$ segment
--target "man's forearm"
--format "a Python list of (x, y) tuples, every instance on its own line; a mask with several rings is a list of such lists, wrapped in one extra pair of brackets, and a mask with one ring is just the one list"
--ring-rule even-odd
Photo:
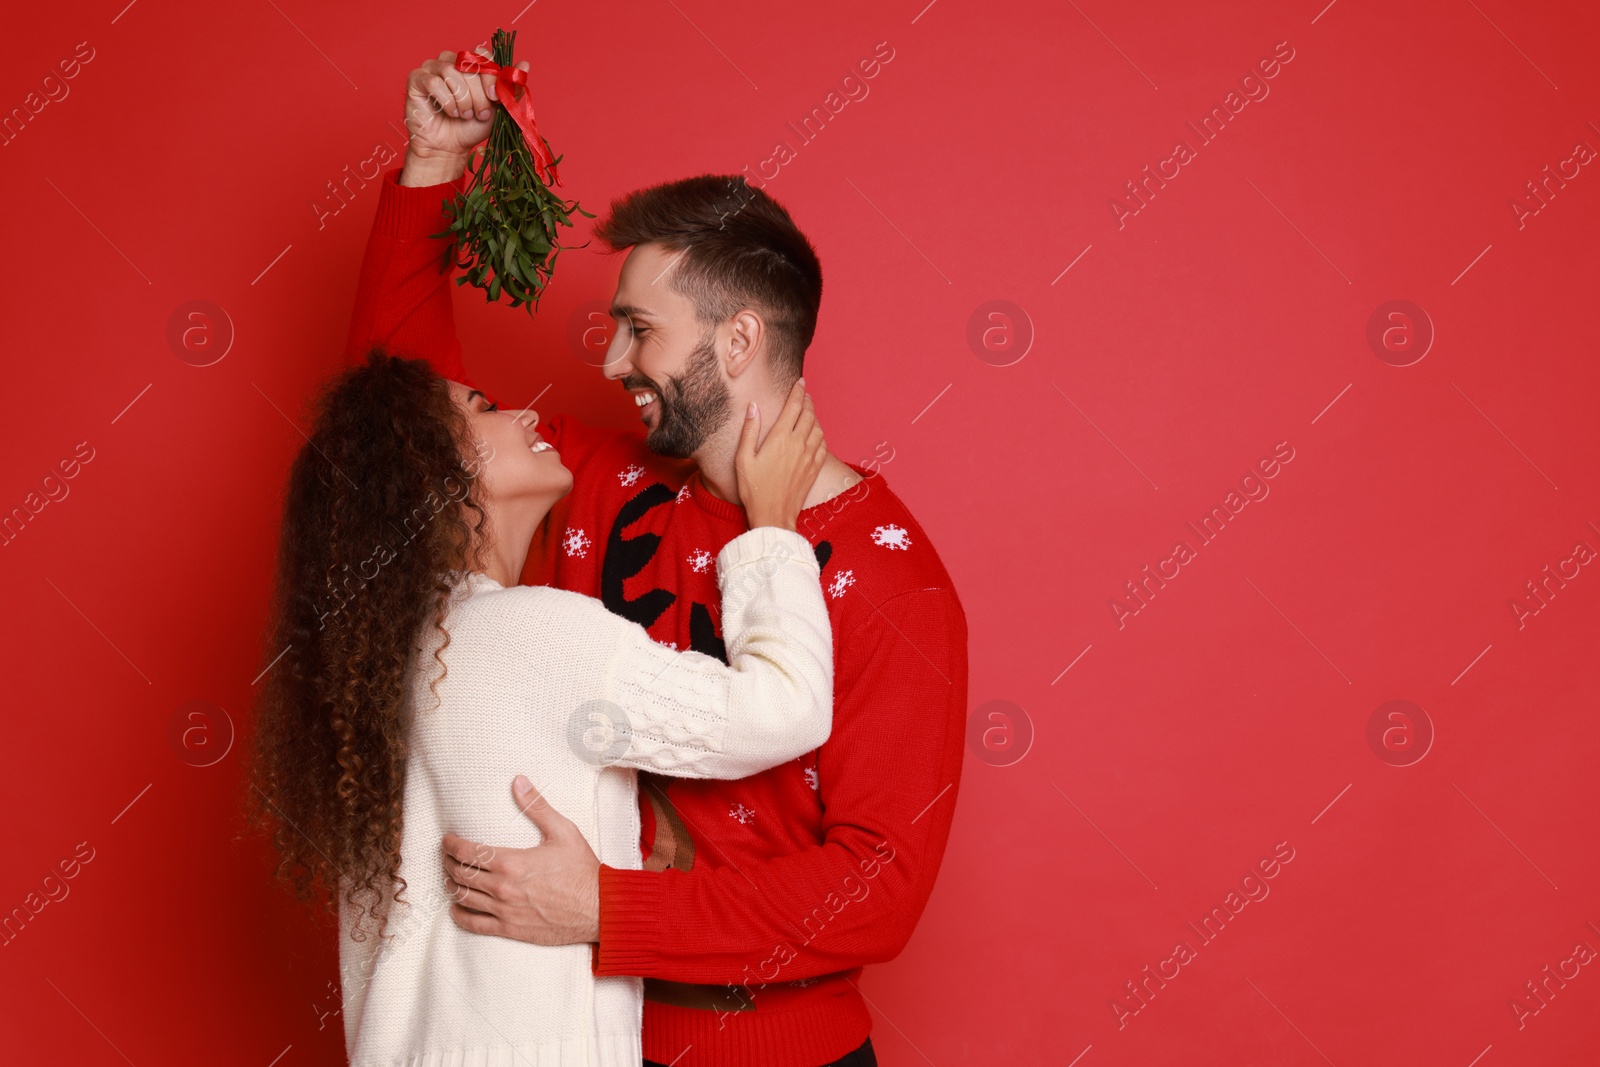
[(865, 835), (847, 834), (852, 844), (828, 843), (759, 864), (692, 872), (601, 869), (599, 941), (594, 970), (599, 976), (624, 974), (694, 983), (743, 984), (812, 978), (894, 958), (906, 944), (926, 903), (942, 854), (946, 827), (935, 827), (933, 838), (918, 835), (898, 848), (885, 839), (867, 847)]
[[(948, 841), (962, 762), (967, 680), (965, 618), (954, 595), (938, 588), (907, 592), (880, 603), (870, 621), (836, 644), (847, 651), (835, 668), (843, 681), (834, 734), (818, 753), (824, 836), (818, 844), (786, 855), (716, 867), (697, 861), (689, 871), (600, 870), (600, 937), (594, 972), (603, 976), (624, 974), (700, 983), (782, 982), (842, 971), (891, 958), (903, 948), (928, 900)], [(897, 774), (887, 780), (880, 769), (892, 762)]]

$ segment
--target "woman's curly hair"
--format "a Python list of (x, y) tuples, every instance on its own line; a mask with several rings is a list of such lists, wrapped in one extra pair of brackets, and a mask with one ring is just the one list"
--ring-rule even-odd
[[(486, 522), (472, 434), (444, 379), (425, 362), (374, 353), (330, 383), (317, 403), (313, 431), (291, 466), (282, 525), (268, 657), (283, 653), (269, 670), (258, 705), (254, 818), (271, 833), (281, 858), (276, 872), (304, 899), (321, 890), (327, 907), (351, 905), (358, 939), (369, 917), (381, 932), (390, 899), (405, 889), (399, 871), (408, 710), (406, 698), (425, 623), (441, 627), (456, 571), (473, 567)], [(434, 659), (449, 644), (447, 632)]]

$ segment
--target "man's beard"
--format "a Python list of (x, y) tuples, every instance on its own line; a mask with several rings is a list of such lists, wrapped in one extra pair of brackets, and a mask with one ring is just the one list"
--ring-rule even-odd
[(727, 421), (731, 407), (731, 393), (720, 375), (713, 331), (707, 331), (691, 354), (682, 376), (667, 378), (663, 386), (656, 388), (658, 411), (656, 425), (647, 433), (646, 444), (654, 453), (677, 458), (689, 458), (703, 445), (707, 438)]

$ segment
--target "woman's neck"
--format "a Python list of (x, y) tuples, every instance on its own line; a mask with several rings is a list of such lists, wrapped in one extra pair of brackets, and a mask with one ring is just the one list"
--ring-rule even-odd
[(548, 506), (519, 501), (514, 503), (485, 502), (485, 518), (479, 557), (480, 565), (474, 569), (507, 588), (518, 584), (534, 534), (549, 510)]

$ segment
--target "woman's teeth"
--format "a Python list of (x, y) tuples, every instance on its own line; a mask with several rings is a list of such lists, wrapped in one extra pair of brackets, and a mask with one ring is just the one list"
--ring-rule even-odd
[(550, 450), (552, 446), (548, 442), (541, 440), (532, 445), (529, 449), (534, 453), (538, 453), (543, 451)]

